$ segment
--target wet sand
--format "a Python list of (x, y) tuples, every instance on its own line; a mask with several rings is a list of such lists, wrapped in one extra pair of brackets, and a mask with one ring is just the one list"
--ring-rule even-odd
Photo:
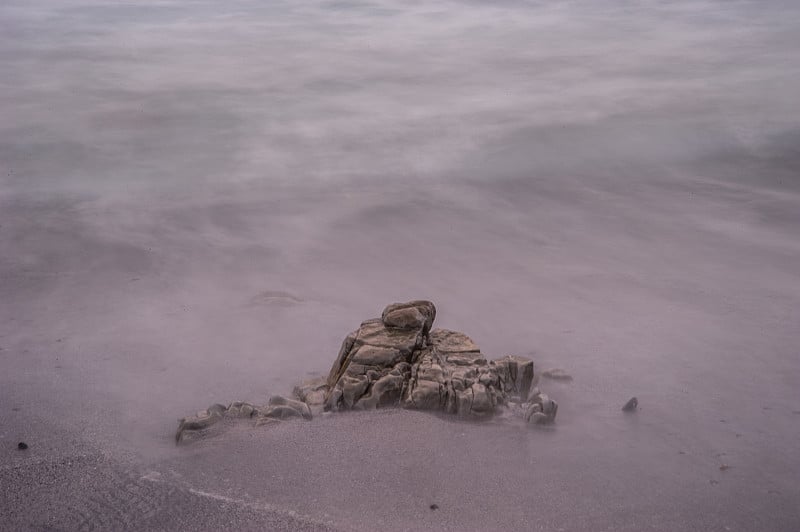
[[(0, 379), (0, 529), (83, 529), (492, 530), (796, 530), (800, 525), (798, 310), (800, 306), (800, 128), (797, 8), (790, 3), (558, 3), (310, 4), (181, 2), (133, 5), (74, 2), (4, 3), (0, 8), (0, 70), (13, 73), (0, 83)], [(173, 445), (177, 418), (217, 402), (262, 401), (309, 376), (327, 374), (344, 336), (389, 302), (428, 297), (438, 305), (437, 325), (469, 333), (488, 356), (529, 355), (538, 369), (565, 368), (573, 381), (540, 383), (560, 403), (557, 425), (541, 431), (506, 422), (470, 424), (419, 412), (391, 411), (335, 415), (256, 429), (238, 424), (185, 447)], [(633, 395), (641, 409), (630, 416), (619, 409)]]

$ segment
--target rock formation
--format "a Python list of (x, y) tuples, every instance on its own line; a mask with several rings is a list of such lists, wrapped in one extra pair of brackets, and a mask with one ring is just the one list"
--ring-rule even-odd
[(181, 419), (175, 441), (180, 442), (185, 433), (205, 429), (225, 418), (253, 418), (257, 424), (296, 417), (307, 419), (323, 411), (360, 410), (393, 407), (444, 412), (468, 419), (485, 419), (510, 406), (527, 422), (535, 424), (550, 424), (556, 417), (557, 403), (534, 387), (534, 366), (531, 360), (515, 355), (489, 361), (473, 341), (463, 333), (442, 329), (431, 329), (437, 312), (434, 304), (428, 300), (387, 305), (380, 318), (364, 321), (359, 328), (346, 337), (327, 378), (308, 381), (294, 388), (295, 400), (274, 396), (264, 407), (236, 401), (227, 407), (217, 404), (195, 415)]

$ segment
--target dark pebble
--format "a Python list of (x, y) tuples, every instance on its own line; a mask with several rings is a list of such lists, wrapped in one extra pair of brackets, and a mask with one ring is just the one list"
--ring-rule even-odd
[(18, 450), (24, 450), (28, 449), (28, 445), (24, 442), (19, 442), (18, 445)]
[(439, 509), (439, 506), (436, 504), (431, 504), (430, 507), (431, 510), (435, 510)]
[(632, 412), (637, 410), (638, 406), (638, 400), (636, 397), (632, 397), (622, 408), (623, 411), (628, 412)]

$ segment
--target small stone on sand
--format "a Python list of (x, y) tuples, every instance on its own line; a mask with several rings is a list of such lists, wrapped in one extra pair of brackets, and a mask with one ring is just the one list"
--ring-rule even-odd
[(28, 449), (28, 445), (24, 442), (19, 442), (18, 445), (18, 450), (26, 450)]
[(638, 400), (636, 397), (632, 397), (622, 408), (623, 411), (628, 412), (633, 412), (637, 410), (638, 406)]

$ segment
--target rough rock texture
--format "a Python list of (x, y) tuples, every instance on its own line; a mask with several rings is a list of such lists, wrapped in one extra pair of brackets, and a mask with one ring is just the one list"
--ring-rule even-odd
[(256, 426), (278, 420), (283, 420), (295, 418), (312, 419), (312, 413), (308, 404), (299, 400), (285, 398), (281, 396), (274, 396), (269, 399), (268, 405), (257, 406), (250, 403), (238, 401), (232, 403), (226, 407), (220, 404), (214, 404), (207, 409), (203, 410), (192, 416), (188, 416), (179, 420), (179, 426), (175, 436), (176, 443), (180, 443), (187, 432), (198, 432), (209, 428), (225, 418), (234, 419), (254, 419)]
[(325, 397), (328, 390), (327, 379), (325, 377), (308, 380), (294, 387), (293, 394), (298, 400), (307, 404), (310, 408), (312, 413), (316, 415), (324, 411), (324, 407)]
[(381, 319), (367, 320), (345, 339), (327, 380), (328, 389), (324, 404), (326, 410), (370, 409), (387, 406), (401, 406), (412, 409), (441, 411), (469, 418), (483, 418), (492, 416), (498, 407), (511, 401), (526, 402), (532, 385), (534, 374), (533, 361), (522, 357), (510, 356), (490, 361), (481, 352), (477, 345), (465, 334), (444, 329), (431, 329), (436, 312), (433, 303), (426, 301), (414, 301), (409, 303), (389, 305), (384, 311)]
[(204, 430), (224, 418), (255, 418), (257, 424), (293, 418), (309, 419), (323, 411), (362, 410), (399, 406), (411, 409), (440, 411), (466, 418), (481, 419), (492, 417), (499, 409), (511, 404), (526, 422), (534, 424), (548, 424), (555, 420), (558, 404), (534, 387), (535, 378), (533, 362), (525, 357), (509, 356), (489, 361), (473, 341), (463, 333), (442, 329), (431, 329), (436, 315), (435, 305), (427, 300), (387, 305), (380, 318), (365, 321), (345, 338), (327, 378), (313, 379), (294, 387), (294, 400), (278, 396), (271, 398), (266, 406), (255, 406), (249, 403), (235, 402), (227, 407), (216, 405), (180, 421), (175, 441), (180, 442), (184, 432)]

